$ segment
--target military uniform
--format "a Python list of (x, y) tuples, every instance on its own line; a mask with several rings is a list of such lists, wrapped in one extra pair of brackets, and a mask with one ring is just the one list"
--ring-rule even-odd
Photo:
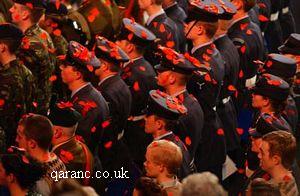
[(36, 94), (35, 98), (36, 102), (36, 112), (45, 114), (49, 106), (52, 90), (52, 85), (49, 79), (53, 72), (55, 67), (54, 55), (49, 52), (48, 49), (54, 49), (52, 41), (48, 33), (43, 30), (36, 24), (35, 24), (29, 28), (24, 32), (25, 36), (23, 39), (21, 47), (19, 53), (18, 51), (18, 56), (31, 71), (34, 76), (36, 87)]
[(296, 31), (295, 21), (291, 11), (291, 7), (290, 0), (282, 0), (282, 4), (279, 16), (279, 20), (282, 31), (282, 37), (284, 42), (287, 38), (288, 38), (290, 34), (295, 33)]
[[(173, 131), (185, 144), (190, 153), (192, 158), (195, 156), (197, 148), (201, 142), (202, 138), (202, 132), (204, 117), (203, 111), (200, 105), (197, 100), (188, 93), (186, 89), (180, 89), (176, 92), (172, 92), (175, 94), (169, 94), (173, 97), (177, 98), (187, 109), (187, 114), (183, 115), (178, 118), (178, 123)], [(196, 71), (198, 68), (189, 61), (188, 58), (185, 58), (184, 55), (180, 54), (169, 48), (159, 47), (159, 49), (162, 55), (162, 59), (160, 65), (155, 66), (155, 68), (159, 74), (168, 71), (176, 72), (176, 73), (188, 76), (192, 75), (193, 71)], [(167, 58), (170, 55), (174, 57), (171, 59)], [(168, 86), (164, 89), (168, 92)]]
[[(109, 113), (109, 109), (107, 104), (101, 93), (94, 88), (91, 83), (85, 82), (87, 83), (77, 90), (72, 92), (70, 101), (74, 104), (74, 109), (78, 111), (83, 117), (79, 122), (77, 129), (77, 134), (82, 137), (84, 141), (88, 146), (92, 153), (93, 153), (99, 142), (104, 128), (111, 122), (108, 121)], [(96, 68), (100, 66), (100, 63), (96, 57), (87, 51), (89, 50), (76, 42), (70, 42), (68, 49), (67, 58), (65, 59), (66, 65), (73, 66), (80, 66), (83, 68), (88, 65), (90, 65)], [(88, 59), (86, 56), (77, 56), (76, 54), (83, 53), (81, 52), (85, 52), (90, 54)]]
[[(295, 60), (280, 54), (269, 54), (263, 66), (263, 73), (269, 73), (279, 77), (283, 79), (287, 82), (289, 83), (290, 79), (294, 77), (296, 73), (297, 65)], [(298, 113), (296, 105), (294, 100), (292, 96), (288, 96), (287, 100), (287, 104), (285, 110), (282, 115), (288, 122), (291, 125), (293, 132), (296, 132), (296, 129), (298, 121)]]
[[(26, 98), (25, 85), (27, 85), (23, 79), (21, 63), (16, 59), (9, 62), (3, 62), (6, 64), (0, 65), (0, 74), (1, 78), (0, 85), (0, 127), (2, 127), (5, 133), (6, 137), (5, 139), (7, 146), (13, 145), (15, 142), (16, 131), (19, 119), (25, 111), (25, 102)], [(5, 40), (9, 40), (12, 45), (16, 46), (20, 45), (23, 34), (21, 30), (14, 25), (8, 23), (0, 25), (0, 41)], [(4, 141), (0, 142), (4, 144)], [(8, 50), (12, 48), (6, 49)]]
[[(253, 94), (261, 95), (273, 100), (282, 101), (286, 100), (289, 94), (289, 86), (287, 82), (276, 76), (269, 74), (262, 74), (256, 82), (255, 86), (252, 90)], [(281, 130), (285, 130), (291, 132), (291, 127), (287, 121), (283, 118), (281, 113), (278, 113), (274, 111), (267, 113), (263, 113), (259, 111), (256, 115), (253, 120), (252, 125), (249, 131), (250, 136), (255, 138), (260, 137), (265, 134), (272, 131)], [(249, 151), (247, 154), (248, 163), (248, 167), (252, 170), (256, 170), (259, 165), (259, 161), (256, 153)]]
[[(210, 41), (194, 47), (191, 52), (193, 57), (194, 57), (203, 64), (199, 71), (195, 72), (188, 83), (187, 88), (188, 92), (195, 96), (202, 108), (204, 113), (204, 123), (202, 131), (202, 139), (196, 152), (195, 163), (198, 171), (209, 171), (217, 175), (222, 180), (222, 165), (225, 161), (226, 150), (224, 132), (221, 122), (216, 111), (219, 95), (223, 81), (225, 70), (224, 61), (212, 41)], [(188, 21), (198, 21), (217, 22), (218, 18), (218, 15), (224, 12), (217, 2), (206, 2), (202, 4), (196, 2), (190, 6), (192, 10), (188, 17)], [(217, 9), (206, 9), (206, 6), (215, 6)]]
[(267, 44), (268, 52), (270, 53), (274, 53), (278, 52), (277, 48), (281, 45), (284, 40), (283, 39), (282, 29), (280, 23), (279, 18), (279, 14), (281, 10), (282, 4), (283, 3), (282, 0), (271, 0), (271, 9), (270, 20), (266, 29), (265, 32), (264, 36)]
[[(103, 133), (99, 148), (99, 156), (103, 165), (104, 169), (112, 172), (118, 170), (123, 166), (125, 170), (129, 170), (130, 164), (131, 162), (128, 148), (125, 144), (123, 138), (125, 125), (130, 114), (132, 99), (130, 91), (128, 87), (118, 74), (116, 71), (114, 74), (101, 79), (98, 85), (97, 89), (101, 92), (105, 99), (108, 103), (111, 119), (110, 125), (107, 130)], [(100, 60), (104, 59), (115, 66), (118, 66), (120, 70), (123, 62), (129, 62), (129, 58), (125, 53), (125, 52), (115, 44), (102, 37), (96, 37), (96, 45), (95, 54)], [(112, 51), (116, 51), (118, 55), (114, 56), (111, 55)], [(109, 147), (106, 144), (111, 143)]]
[[(152, 138), (144, 132), (144, 114), (143, 110), (146, 108), (150, 90), (157, 89), (156, 78), (155, 80), (156, 74), (152, 66), (142, 55), (138, 57), (133, 59), (128, 62), (124, 63), (124, 67), (121, 74), (122, 78), (129, 87), (132, 97), (132, 102), (130, 114), (130, 117), (127, 122), (124, 135), (125, 141), (129, 148), (133, 159), (141, 168), (143, 167), (144, 157), (146, 152), (146, 148), (151, 142)], [(117, 36), (117, 40), (126, 40), (135, 45), (143, 48), (147, 46), (152, 44), (156, 38), (154, 34), (144, 27), (137, 23), (125, 18), (123, 21), (123, 25), (120, 31), (121, 33)], [(142, 36), (142, 32), (144, 32), (146, 36)], [(134, 35), (131, 37), (127, 35)]]
[[(146, 111), (147, 117), (153, 115), (160, 118), (174, 122), (178, 120), (180, 116), (187, 114), (187, 110), (183, 104), (178, 99), (158, 90), (152, 90), (149, 92), (150, 96)], [(165, 130), (165, 134), (158, 134), (154, 139), (154, 141), (163, 140), (167, 140), (171, 141), (178, 146), (181, 150), (183, 159), (182, 164), (179, 171), (179, 178), (183, 178), (195, 171), (194, 163), (191, 156), (189, 152), (182, 141), (174, 134), (173, 134), (172, 130)]]
[[(179, 43), (179, 38), (182, 33), (179, 34), (180, 30), (176, 26), (175, 22), (170, 19), (163, 10), (160, 10), (160, 12), (156, 14), (159, 14), (153, 18), (149, 18), (146, 24), (146, 28), (148, 29), (159, 39), (158, 44), (172, 48), (173, 48), (178, 51), (179, 51), (180, 41)], [(158, 57), (155, 56), (153, 52), (153, 48), (148, 46), (144, 56), (147, 61), (153, 66), (157, 64), (158, 64), (159, 60)]]
[(174, 4), (168, 7), (164, 8), (166, 15), (176, 23), (179, 34), (178, 41), (179, 39), (179, 51), (183, 53), (186, 51), (186, 41), (184, 33), (184, 22), (187, 17), (187, 16), (184, 10), (175, 2)]

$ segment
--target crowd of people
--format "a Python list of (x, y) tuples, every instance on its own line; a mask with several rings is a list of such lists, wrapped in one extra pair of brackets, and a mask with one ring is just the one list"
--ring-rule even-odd
[(63, 1), (51, 0), (3, 0), (0, 4), (0, 194), (16, 196), (57, 195), (116, 195), (157, 196), (162, 195), (183, 196), (206, 195), (210, 196), (229, 195), (274, 195), (299, 196), (300, 178), (300, 122), (298, 113), (300, 105), (300, 35), (295, 32), (299, 19), (292, 11), (290, 2), (285, 0), (144, 0), (119, 2), (112, 0)]

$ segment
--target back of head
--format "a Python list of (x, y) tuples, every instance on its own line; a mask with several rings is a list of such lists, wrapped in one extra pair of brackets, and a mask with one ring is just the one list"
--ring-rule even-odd
[(29, 115), (22, 120), (21, 123), (24, 127), (24, 133), (27, 139), (31, 139), (35, 141), (37, 143), (38, 147), (44, 150), (49, 150), (51, 143), (51, 142), (53, 135), (52, 124), (48, 118), (44, 116), (35, 114), (31, 115)]
[(286, 169), (290, 169), (295, 159), (296, 155), (296, 140), (294, 136), (290, 133), (285, 131), (277, 131), (266, 134), (262, 137), (263, 141), (267, 142), (269, 146), (269, 155), (272, 156), (277, 155), (281, 157), (281, 163)]
[(279, 189), (279, 187), (273, 184), (272, 184), (261, 178), (256, 178), (258, 179), (254, 179), (250, 186), (251, 188), (251, 196), (279, 196), (281, 195)]
[(74, 179), (68, 178), (70, 179), (66, 179), (59, 181), (61, 182), (55, 183), (53, 187), (50, 195), (53, 196), (62, 196), (67, 195), (80, 196), (88, 196), (88, 195), (84, 190), (82, 186)]
[(13, 153), (9, 154), (5, 154), (1, 155), (0, 160), (5, 171), (6, 175), (13, 174), (14, 178), (15, 177), (18, 184), (22, 189), (31, 189), (40, 178), (44, 175), (46, 171), (42, 163), (38, 162), (27, 156), (23, 154), (17, 153)]
[(147, 177), (142, 177), (138, 179), (135, 184), (135, 190), (137, 191), (137, 195), (142, 196), (166, 196), (167, 194), (166, 192), (162, 190), (161, 186), (157, 183), (151, 178)]
[(182, 185), (181, 196), (187, 196), (185, 195), (192, 196), (204, 195), (211, 196), (226, 196), (227, 194), (219, 183), (219, 181), (217, 177), (211, 173), (209, 172), (204, 172), (202, 173), (194, 174), (190, 175), (184, 179), (183, 180)]
[(151, 143), (148, 147), (148, 149), (151, 149), (153, 153), (152, 154), (153, 160), (159, 164), (160, 164), (164, 165), (167, 169), (169, 174), (172, 175), (176, 175), (178, 171), (178, 170), (181, 166), (183, 157), (181, 150), (177, 145), (170, 141), (164, 140), (158, 140), (160, 141), (155, 141)]

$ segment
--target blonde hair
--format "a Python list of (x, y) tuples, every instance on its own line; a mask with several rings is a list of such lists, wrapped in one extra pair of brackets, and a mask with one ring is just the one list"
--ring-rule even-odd
[(169, 174), (175, 175), (178, 173), (178, 169), (181, 167), (183, 156), (181, 150), (177, 145), (170, 141), (164, 140), (158, 140), (160, 141), (155, 141), (150, 144), (147, 148), (147, 149), (151, 149), (153, 153), (151, 155), (153, 159), (153, 162), (164, 165), (166, 167)]

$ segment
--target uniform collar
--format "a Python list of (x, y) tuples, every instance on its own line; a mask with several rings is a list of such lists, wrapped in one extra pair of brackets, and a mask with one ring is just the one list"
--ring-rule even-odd
[(54, 146), (53, 145), (52, 152), (53, 152), (58, 148), (62, 146), (67, 143), (68, 143), (73, 140), (75, 140), (75, 136), (74, 136), (69, 139), (65, 141)]
[(173, 97), (174, 97), (174, 98), (186, 92), (186, 88), (170, 96)]
[(214, 37), (214, 41), (219, 40), (217, 39), (221, 39), (221, 38), (226, 36), (226, 33), (225, 33), (223, 34), (222, 34), (218, 36)]
[(72, 90), (71, 97), (71, 98), (78, 92), (82, 89), (91, 84), (89, 81), (88, 83), (87, 83), (84, 85), (73, 91)]
[(244, 16), (235, 20), (233, 20), (228, 29), (232, 28), (235, 24), (247, 18), (249, 18), (249, 15), (248, 14)]
[(115, 76), (117, 75), (115, 74), (111, 74), (113, 75), (110, 75), (101, 80), (98, 84), (98, 86), (99, 86), (105, 82), (106, 80)]
[(38, 24), (33, 24), (32, 26), (25, 30), (24, 34), (27, 35), (32, 33), (35, 29), (39, 28)]
[(169, 132), (168, 132), (162, 135), (155, 138), (154, 137), (154, 141), (157, 141), (162, 139), (167, 136), (171, 135), (174, 133), (171, 131)]
[(124, 65), (124, 67), (126, 67), (130, 64), (134, 62), (143, 58), (143, 56), (141, 56), (136, 58), (129, 60), (131, 61), (126, 62), (122, 65)]
[(198, 51), (198, 49), (208, 45), (213, 43), (211, 42), (213, 41), (210, 41), (199, 45), (192, 48), (191, 52), (192, 54), (196, 52), (197, 49)]
[(163, 189), (174, 187), (178, 185), (179, 183), (179, 182), (176, 176), (174, 176), (173, 180), (166, 182), (160, 183), (160, 185), (161, 185)]
[(166, 13), (165, 12), (162, 8), (161, 10), (160, 10), (156, 13), (150, 16), (149, 17), (146, 24), (147, 24), (148, 27), (152, 21), (158, 16)]

